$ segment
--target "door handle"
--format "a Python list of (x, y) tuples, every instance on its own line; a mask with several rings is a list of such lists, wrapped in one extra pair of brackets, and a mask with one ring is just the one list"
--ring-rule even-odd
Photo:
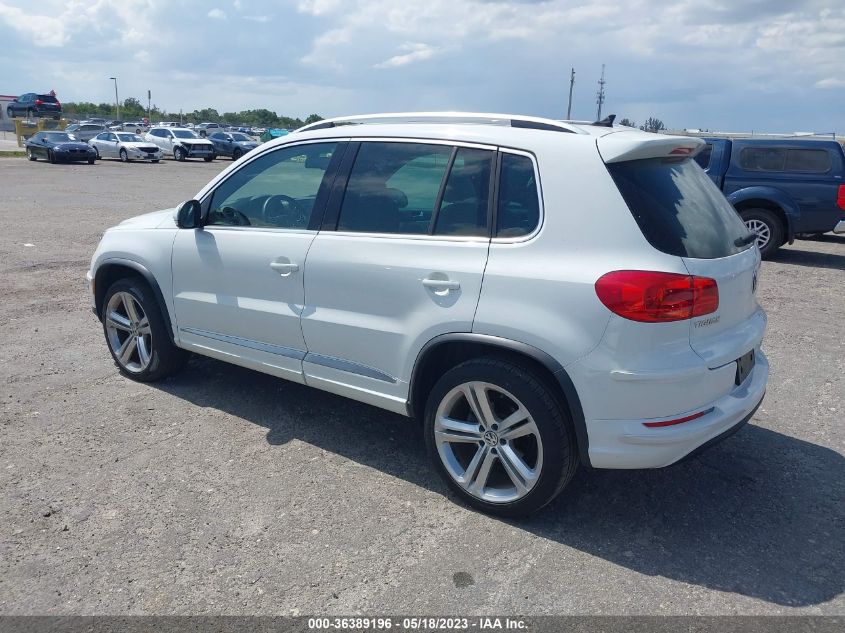
[(445, 279), (435, 279), (427, 278), (422, 280), (422, 284), (427, 288), (438, 291), (460, 290), (460, 283), (457, 281)]
[(270, 264), (270, 268), (282, 276), (287, 276), (294, 272), (299, 270), (298, 264), (290, 262), (272, 261)]

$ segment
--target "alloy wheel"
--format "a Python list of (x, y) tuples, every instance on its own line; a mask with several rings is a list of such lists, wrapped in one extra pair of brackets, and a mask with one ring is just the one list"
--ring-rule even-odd
[(467, 492), (477, 498), (490, 503), (510, 503), (525, 497), (535, 486), (542, 470), (543, 449), (539, 429), (527, 408), (512, 394), (494, 384), (483, 382), (468, 382), (457, 386), (447, 393), (437, 408), (434, 424), (434, 440), (440, 458), (451, 478)]
[(128, 292), (122, 291), (113, 294), (107, 305), (105, 315), (105, 326), (108, 342), (112, 351), (123, 369), (132, 373), (141, 373), (149, 366), (152, 355), (152, 336), (149, 320), (138, 300)]
[(750, 219), (745, 221), (745, 225), (749, 231), (757, 235), (756, 244), (760, 250), (764, 249), (771, 239), (771, 228), (764, 222), (757, 219)]

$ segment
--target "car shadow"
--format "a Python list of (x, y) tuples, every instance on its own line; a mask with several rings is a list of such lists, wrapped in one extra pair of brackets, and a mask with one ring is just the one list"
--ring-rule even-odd
[[(818, 268), (824, 268), (838, 270), (845, 270), (845, 255), (804, 250), (792, 247), (785, 247), (780, 249), (770, 256), (769, 261), (788, 264)], [(816, 241), (833, 242), (838, 241), (835, 239), (820, 239)], [(845, 244), (845, 239), (841, 241)]]
[[(845, 515), (845, 457), (832, 450), (751, 424), (736, 435), (699, 456), (666, 469), (639, 471), (580, 470), (568, 489), (549, 506), (527, 519), (506, 522), (514, 527), (601, 558), (644, 575), (662, 577), (715, 590), (739, 594), (783, 606), (809, 606), (828, 602), (845, 590), (845, 549), (842, 544)], [(203, 357), (193, 357), (188, 371), (155, 386), (199, 406), (221, 410), (267, 429), (266, 442), (279, 446), (296, 439), (446, 496), (450, 492), (430, 467), (419, 426), (403, 417), (307, 387)]]

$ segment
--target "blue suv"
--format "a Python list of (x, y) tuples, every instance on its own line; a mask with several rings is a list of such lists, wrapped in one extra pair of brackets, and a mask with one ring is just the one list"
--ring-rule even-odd
[(796, 235), (830, 232), (845, 233), (845, 154), (840, 143), (833, 140), (803, 139), (739, 139), (705, 138), (707, 145), (695, 158), (736, 209), (749, 229), (758, 235), (757, 242), (763, 257), (768, 257), (785, 243), (792, 243)]

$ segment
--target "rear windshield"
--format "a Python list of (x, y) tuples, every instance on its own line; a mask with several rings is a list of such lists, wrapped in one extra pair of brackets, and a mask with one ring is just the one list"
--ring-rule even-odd
[(735, 254), (751, 246), (737, 246), (733, 243), (737, 238), (746, 236), (748, 232), (735, 210), (704, 172), (692, 159), (657, 158), (608, 164), (608, 169), (643, 234), (652, 246), (665, 253), (683, 257), (713, 259)]
[(51, 95), (37, 95), (37, 99), (39, 99), (42, 101), (49, 103), (57, 103), (57, 99), (55, 96)]

